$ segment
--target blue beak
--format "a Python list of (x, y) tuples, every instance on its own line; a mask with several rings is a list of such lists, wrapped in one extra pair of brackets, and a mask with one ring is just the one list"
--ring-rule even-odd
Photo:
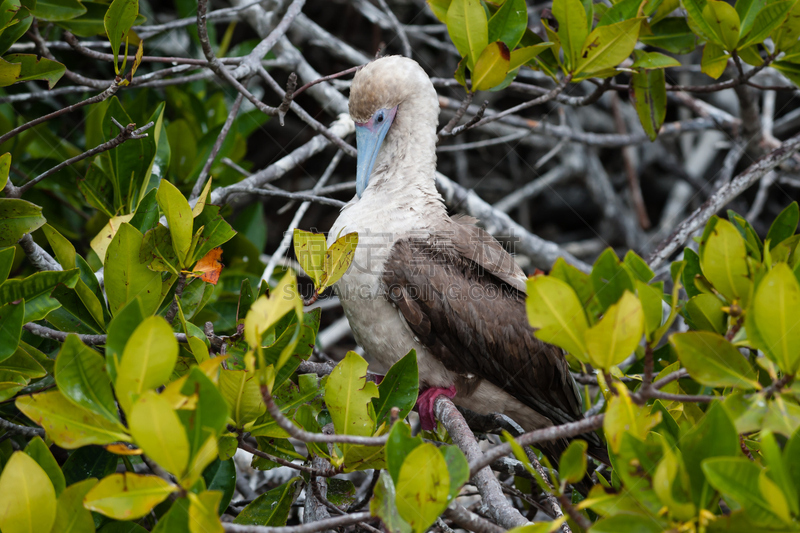
[(381, 146), (390, 128), (397, 111), (397, 106), (389, 110), (380, 110), (366, 123), (356, 123), (357, 161), (357, 175), (356, 184), (358, 197), (361, 198), (367, 186)]

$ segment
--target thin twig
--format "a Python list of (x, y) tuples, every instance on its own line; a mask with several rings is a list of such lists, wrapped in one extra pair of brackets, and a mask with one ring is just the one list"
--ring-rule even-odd
[[(107, 335), (104, 334), (100, 335), (80, 334), (71, 332), (65, 332), (52, 329), (33, 322), (30, 322), (23, 325), (23, 328), (37, 336), (61, 342), (65, 342), (68, 335), (75, 335), (85, 344), (90, 346), (105, 345), (107, 341)], [(185, 333), (175, 333), (174, 335), (177, 341), (184, 343), (188, 342), (187, 337)]]
[(315, 476), (327, 477), (331, 477), (339, 473), (335, 470), (324, 471), (303, 465), (300, 465), (282, 458), (269, 454), (249, 445), (240, 438), (238, 446), (241, 449), (254, 455), (293, 469)]
[(328, 435), (321, 433), (313, 433), (300, 428), (285, 416), (275, 402), (269, 390), (266, 386), (261, 386), (261, 394), (268, 411), (278, 425), (291, 436), (306, 443), (314, 442), (323, 443), (339, 443), (354, 444), (368, 446), (383, 446), (387, 442), (388, 434), (380, 437), (367, 437), (348, 435), (338, 435), (336, 434)]
[(230, 523), (223, 523), (222, 525), (225, 531), (233, 533), (314, 533), (351, 525), (370, 520), (371, 516), (369, 512), (362, 512), (339, 516), (295, 526), (275, 527), (264, 526), (242, 525)]
[(400, 38), (402, 45), (403, 55), (408, 58), (412, 58), (412, 49), (405, 30), (403, 26), (399, 21), (390, 8), (386, 0), (378, 0), (379, 4), (389, 20), (398, 37)]
[(201, 171), (191, 192), (190, 201), (198, 198), (204, 186), (209, 174), (210, 169), (220, 150), (239, 111), (244, 95), (238, 92), (230, 111), (223, 126)]
[(50, 169), (28, 182), (18, 187), (16, 195), (12, 195), (8, 192), (10, 180), (6, 187), (6, 195), (12, 197), (19, 197), (39, 182), (64, 168), (84, 159), (88, 158), (100, 153), (110, 150), (131, 139), (140, 139), (148, 136), (144, 132), (152, 127), (155, 123), (151, 122), (142, 127), (137, 129), (135, 124), (130, 124), (124, 127), (112, 118), (113, 123), (121, 130), (118, 136), (100, 145), (74, 157), (68, 159)]
[(4, 433), (21, 435), (27, 437), (44, 436), (46, 432), (43, 428), (18, 425), (2, 418), (0, 418), (0, 429), (5, 430)]

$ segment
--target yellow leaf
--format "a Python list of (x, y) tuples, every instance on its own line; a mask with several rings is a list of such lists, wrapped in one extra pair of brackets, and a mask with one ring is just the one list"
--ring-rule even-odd
[(355, 251), (358, 244), (358, 233), (348, 233), (335, 241), (328, 249), (325, 255), (324, 262), (324, 274), (320, 282), (319, 292), (332, 285), (344, 275), (350, 266), (354, 258)]
[(138, 446), (151, 458), (166, 470), (179, 478), (186, 468), (189, 460), (189, 443), (183, 426), (179, 418), (170, 406), (169, 401), (152, 391), (147, 391), (138, 400), (132, 408), (129, 419), (130, 430)]
[(608, 308), (602, 319), (585, 333), (586, 348), (593, 365), (606, 370), (620, 363), (634, 351), (641, 341), (644, 327), (644, 314), (640, 301), (630, 292), (626, 290), (620, 300)]
[(122, 224), (128, 222), (133, 218), (134, 214), (130, 214), (122, 215), (111, 218), (103, 228), (92, 240), (90, 246), (105, 265), (105, 258), (108, 247)]
[(297, 313), (298, 317), (302, 317), (302, 301), (297, 290), (296, 276), (290, 270), (281, 280), (269, 296), (263, 295), (252, 305), (245, 318), (245, 338), (250, 347), (255, 347), (260, 345), (262, 335), (273, 326), (285, 315), (293, 310)]
[(502, 83), (505, 79), (509, 68), (510, 54), (507, 46), (501, 41), (491, 43), (485, 48), (476, 62), (474, 70), (472, 74), (472, 91), (488, 90)]
[(189, 493), (190, 504), (189, 511), (189, 529), (191, 533), (221, 533), (224, 531), (217, 514), (217, 510), (223, 493), (216, 491), (206, 491), (199, 494)]
[(133, 520), (148, 514), (155, 506), (163, 501), (172, 493), (180, 488), (154, 475), (142, 475), (130, 473), (113, 474), (104, 478), (88, 492), (84, 499), (84, 507), (88, 509), (118, 520)]
[(5, 533), (38, 533), (50, 531), (56, 516), (56, 500), (55, 491), (49, 477), (38, 463), (24, 452), (18, 451), (12, 454), (0, 476), (0, 529)]

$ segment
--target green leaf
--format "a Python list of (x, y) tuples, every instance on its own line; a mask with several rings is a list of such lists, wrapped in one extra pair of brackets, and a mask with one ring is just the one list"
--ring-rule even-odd
[(15, 252), (15, 246), (11, 246), (6, 248), (0, 249), (0, 286), (2, 286), (8, 278), (9, 275), (14, 262)]
[(280, 527), (286, 524), (298, 483), (302, 480), (299, 476), (291, 479), (286, 483), (268, 491), (259, 496), (244, 508), (234, 520), (234, 524)]
[(59, 446), (68, 449), (73, 449), (92, 444), (108, 444), (119, 441), (129, 441), (130, 437), (119, 423), (114, 424), (103, 417), (76, 405), (70, 401), (57, 390), (16, 398), (16, 407), (32, 420), (44, 428), (49, 438)]
[(712, 220), (708, 222), (711, 229), (704, 234), (704, 240), (699, 249), (700, 260), (703, 274), (714, 287), (718, 291), (730, 301), (736, 299), (741, 301), (741, 306), (746, 307), (749, 301), (752, 284), (746, 258), (747, 254), (743, 238), (729, 221), (721, 219)]
[(767, 4), (766, 0), (737, 0), (734, 7), (741, 22), (740, 32), (740, 36), (745, 36), (751, 30), (756, 19), (760, 11)]
[(152, 391), (147, 391), (139, 397), (130, 412), (129, 421), (130, 431), (136, 442), (143, 452), (166, 470), (177, 477), (181, 476), (188, 465), (190, 449), (187, 437), (179, 418), (168, 401), (164, 398)]
[(2, 370), (8, 372), (8, 371), (18, 373), (29, 379), (42, 377), (46, 375), (46, 371), (40, 363), (26, 351), (22, 342), (12, 356), (6, 359), (2, 366)]
[(536, 276), (527, 280), (527, 291), (526, 308), (529, 322), (535, 330), (535, 336), (541, 340), (554, 344), (564, 349), (582, 361), (588, 362), (584, 337), (588, 324), (581, 304), (573, 289), (566, 283), (556, 278), (545, 276)]
[(752, 313), (752, 320), (758, 331), (758, 336), (763, 345), (757, 346), (765, 351), (766, 355), (786, 373), (793, 374), (800, 368), (800, 311), (800, 284), (786, 263), (778, 263), (762, 280), (754, 297), (752, 307), (748, 315)]
[(635, 285), (639, 300), (641, 303), (644, 316), (644, 330), (648, 337), (648, 340), (653, 341), (653, 335), (661, 325), (663, 314), (662, 308), (663, 300), (663, 286), (657, 284), (653, 287), (636, 279)]
[(111, 381), (115, 383), (117, 376), (117, 370), (126, 345), (131, 336), (135, 330), (144, 319), (144, 315), (141, 306), (141, 302), (139, 298), (135, 298), (126, 304), (109, 323), (107, 340), (105, 348), (106, 356), (106, 365)]
[(62, 346), (55, 364), (55, 377), (59, 390), (70, 400), (79, 406), (101, 415), (112, 422), (119, 422), (110, 380), (105, 370), (105, 361), (99, 353), (83, 344), (77, 335), (68, 335), (66, 340)]
[(589, 74), (598, 72), (615, 67), (624, 61), (632, 52), (637, 41), (642, 18), (636, 18), (605, 26), (595, 28), (586, 39), (586, 42), (580, 52), (580, 58), (575, 71), (576, 75), (581, 73)]
[[(2, 59), (12, 64), (21, 64), (20, 70), (11, 83), (16, 83), (26, 81), (40, 80), (47, 81), (48, 85), (48, 89), (52, 89), (64, 74), (67, 68), (61, 63), (33, 54), (8, 54)], [(0, 81), (0, 86), (4, 86), (9, 85), (9, 83)]]
[(686, 304), (686, 311), (696, 329), (715, 332), (722, 335), (727, 331), (727, 315), (722, 309), (723, 303), (718, 297), (712, 294), (700, 294), (691, 298)]
[(528, 17), (527, 6), (524, 0), (506, 0), (502, 5), (489, 20), (488, 25), (488, 42), (502, 41), (507, 46), (509, 50), (513, 50), (519, 43), (522, 38), (527, 27)]
[(795, 5), (795, 0), (782, 0), (767, 4), (759, 13), (753, 24), (752, 29), (749, 34), (742, 38), (738, 46), (741, 48), (745, 48), (751, 45), (760, 43), (769, 37), (771, 33), (783, 23), (787, 16)]
[(751, 367), (747, 360), (732, 344), (719, 334), (703, 331), (694, 331), (674, 334), (670, 338), (670, 343), (676, 351), (681, 362), (695, 380), (705, 385), (713, 387), (724, 387), (729, 386), (746, 389), (761, 388)]
[(583, 479), (586, 473), (587, 463), (586, 452), (588, 445), (586, 441), (582, 440), (573, 440), (568, 447), (562, 454), (559, 463), (559, 473), (562, 480), (571, 483), (576, 483)]
[(630, 514), (624, 512), (616, 515), (607, 517), (593, 524), (591, 529), (592, 533), (662, 533), (666, 527), (650, 516), (638, 514)]
[(373, 492), (373, 496), (370, 501), (370, 511), (371, 515), (380, 518), (385, 528), (391, 533), (411, 533), (411, 527), (406, 521), (401, 518), (397, 510), (396, 499), (396, 493), (392, 477), (385, 471), (381, 471)]
[(19, 346), (22, 330), (23, 321), (25, 313), (25, 303), (23, 301), (17, 304), (9, 303), (0, 308), (0, 363), (12, 356)]
[(203, 478), (208, 490), (216, 490), (222, 492), (222, 499), (218, 508), (218, 513), (221, 514), (226, 510), (233, 496), (236, 489), (236, 469), (234, 461), (230, 460), (222, 460), (216, 459), (203, 471)]
[(696, 37), (683, 17), (667, 17), (651, 25), (648, 32), (644, 27), (642, 30), (639, 38), (642, 43), (652, 46), (658, 47), (676, 54), (684, 54), (693, 51), (695, 47)]
[(147, 514), (158, 504), (163, 501), (172, 493), (178, 490), (178, 487), (156, 476), (130, 473), (122, 473), (109, 476), (103, 479), (88, 492), (84, 499), (84, 507), (90, 510), (118, 520), (134, 520)]
[(502, 83), (505, 78), (509, 68), (510, 53), (508, 48), (501, 40), (487, 45), (476, 62), (472, 74), (472, 90), (477, 91), (488, 90)]
[(599, 312), (604, 312), (610, 305), (619, 301), (626, 290), (632, 292), (634, 291), (633, 277), (630, 272), (630, 268), (626, 268), (618, 259), (613, 249), (607, 248), (597, 259), (593, 266), (590, 278), (596, 299), (600, 305)]
[(640, 343), (644, 330), (644, 315), (640, 301), (630, 292), (626, 291), (618, 302), (610, 306), (601, 320), (585, 332), (585, 346), (591, 362), (594, 366), (607, 370), (621, 362), (631, 354)]
[(702, 14), (708, 25), (711, 29), (718, 43), (724, 45), (725, 49), (729, 51), (735, 50), (739, 41), (740, 27), (740, 23), (739, 16), (733, 6), (722, 0), (707, 0), (706, 6), (703, 9)]
[(410, 412), (417, 400), (419, 390), (418, 369), (416, 351), (412, 349), (409, 353), (393, 365), (386, 374), (378, 387), (380, 397), (372, 399), (376, 418), (376, 425), (379, 426), (389, 418), (393, 407), (399, 407), (398, 419), (403, 420)]
[(42, 215), (42, 208), (27, 201), (19, 199), (2, 198), (0, 201), (0, 247), (10, 246), (16, 244), (25, 234), (30, 233), (45, 224), (46, 220)]
[[(780, 446), (772, 432), (768, 431), (764, 431), (761, 435), (760, 450), (761, 455), (765, 463), (768, 468), (767, 473), (768, 477), (780, 487), (781, 491), (786, 497), (787, 503), (791, 509), (792, 514), (797, 514), (800, 510), (798, 507), (798, 494), (793, 480), (790, 476), (788, 466), (781, 452)], [(786, 448), (789, 448), (788, 443)]]
[(159, 518), (158, 522), (151, 533), (190, 533), (189, 524), (189, 509), (190, 503), (188, 498), (179, 498), (172, 504), (166, 514)]
[(167, 180), (162, 180), (158, 189), (157, 198), (158, 203), (167, 220), (174, 250), (181, 267), (189, 267), (187, 258), (193, 235), (193, 224), (194, 218), (188, 202), (176, 187)]
[(680, 66), (680, 62), (669, 56), (656, 52), (642, 52), (635, 49), (634, 54), (635, 61), (631, 66), (631, 68), (650, 69), (662, 69)]
[(770, 248), (774, 249), (777, 245), (795, 234), (800, 218), (800, 209), (796, 201), (785, 208), (772, 223), (768, 232), (765, 240), (770, 241)]
[(470, 474), (469, 464), (463, 452), (457, 446), (443, 446), (438, 449), (445, 460), (450, 478), (449, 499), (452, 500), (458, 496), (463, 485), (469, 480)]
[(308, 232), (295, 228), (293, 234), (293, 241), (295, 254), (299, 263), (306, 275), (310, 277), (314, 282), (315, 286), (319, 292), (320, 281), (324, 276), (324, 271), (325, 253), (327, 249), (325, 235)]
[(35, 6), (33, 13), (35, 17), (43, 21), (49, 21), (51, 22), (69, 20), (79, 16), (86, 12), (86, 6), (85, 8), (79, 0), (37, 0)]
[(24, 451), (28, 455), (35, 460), (47, 475), (51, 482), (55, 491), (56, 497), (59, 497), (65, 488), (65, 478), (60, 466), (56, 461), (49, 449), (48, 445), (43, 441), (41, 437), (36, 436), (29, 442)]
[[(773, 513), (778, 507), (778, 500), (767, 500), (761, 490), (762, 469), (757, 465), (744, 457), (719, 457), (706, 459), (701, 466), (710, 484), (728, 498), (732, 499), (744, 507), (754, 519), (773, 524), (780, 523), (780, 519)], [(784, 507), (787, 502), (783, 501)], [(781, 496), (779, 492), (776, 496)]]
[(479, 0), (452, 0), (447, 12), (447, 28), (451, 39), (462, 57), (468, 57), (468, 66), (472, 70), (479, 56), (488, 43), (488, 25), (485, 12)]
[(685, 9), (688, 16), (688, 22), (693, 31), (703, 40), (712, 40), (715, 35), (713, 30), (703, 16), (703, 11), (706, 6), (707, 0), (681, 0), (681, 6)]
[(112, 240), (106, 255), (105, 268), (105, 285), (111, 313), (115, 315), (126, 304), (138, 296), (141, 300), (143, 312), (148, 315), (154, 312), (161, 300), (161, 275), (151, 270), (139, 261), (139, 251), (143, 242), (143, 235), (130, 224), (123, 223)]
[[(192, 457), (191, 468), (184, 483), (189, 484), (193, 483), (192, 476), (199, 476), (208, 464), (212, 462), (217, 455), (216, 444), (217, 438), (224, 428), (228, 417), (228, 410), (223, 397), (215, 385), (199, 367), (193, 367), (181, 389), (181, 394), (188, 397), (192, 397), (192, 401), (195, 405), (194, 413), (183, 408), (177, 411), (188, 437)], [(213, 445), (209, 448), (212, 453), (209, 457), (203, 457), (203, 452), (210, 439)]]
[(58, 498), (55, 520), (51, 531), (62, 533), (91, 533), (95, 531), (95, 525), (90, 511), (83, 507), (83, 500), (85, 496), (97, 482), (97, 479), (92, 478), (73, 484), (65, 489)]
[(773, 34), (772, 38), (776, 51), (786, 51), (795, 46), (800, 36), (800, 6), (796, 2), (786, 19)]
[(405, 459), (399, 472), (396, 490), (396, 504), (399, 515), (410, 524), (415, 533), (420, 533), (426, 530), (439, 516), (446, 508), (449, 502), (450, 477), (446, 461), (434, 444), (424, 443), (411, 451)]
[(399, 476), (400, 470), (405, 459), (410, 453), (414, 449), (423, 443), (421, 436), (411, 437), (410, 427), (401, 421), (392, 426), (385, 448), (386, 465), (393, 482), (397, 483)]
[[(335, 430), (339, 434), (371, 436), (375, 429), (375, 414), (372, 405), (372, 398), (379, 397), (378, 388), (375, 383), (366, 381), (367, 363), (360, 355), (352, 351), (347, 353), (344, 359), (337, 364), (328, 378), (325, 389), (325, 401), (331, 415)], [(346, 455), (349, 445), (341, 444), (342, 452)]]
[(508, 69), (509, 72), (513, 71), (531, 62), (542, 52), (552, 47), (554, 43), (542, 43), (540, 44), (528, 46), (511, 51)]
[(62, 468), (62, 472), (64, 473), (67, 487), (75, 483), (91, 478), (102, 478), (113, 473), (116, 469), (118, 462), (118, 456), (107, 451), (103, 448), (98, 446), (86, 446), (75, 450), (69, 455)]
[(598, 27), (616, 23), (636, 17), (642, 4), (642, 0), (624, 0), (614, 3), (601, 17), (597, 24)]
[(126, 42), (126, 51), (127, 49), (127, 42), (126, 37), (130, 29), (136, 20), (138, 13), (138, 0), (113, 0), (104, 17), (104, 28), (111, 44), (112, 53), (114, 57), (115, 69), (118, 61), (118, 51), (122, 42)]
[(701, 71), (714, 79), (718, 79), (725, 70), (730, 55), (727, 54), (722, 47), (709, 41), (704, 47), (701, 62)]
[(231, 370), (221, 369), (219, 379), (219, 389), (230, 409), (231, 417), (236, 428), (241, 428), (246, 424), (255, 420), (265, 413), (266, 407), (262, 398), (258, 379), (255, 373), (242, 370)]
[(56, 516), (56, 495), (52, 484), (46, 473), (36, 461), (23, 452), (17, 451), (11, 455), (0, 476), (0, 493), (3, 497), (0, 507), (0, 527), (4, 533), (37, 533), (50, 531)]
[(153, 316), (144, 320), (135, 330), (125, 347), (118, 369), (115, 387), (118, 401), (123, 410), (128, 414), (136, 399), (145, 391), (150, 390), (168, 381), (177, 360), (178, 352), (178, 344), (170, 327), (162, 317)]
[(633, 102), (642, 125), (651, 141), (655, 140), (666, 116), (666, 104), (667, 100), (664, 70), (645, 70), (632, 74), (631, 81), (633, 89)]
[(443, 23), (446, 23), (447, 14), (451, 1), (452, 0), (426, 0), (427, 4), (438, 20)]
[(586, 13), (580, 0), (557, 0), (553, 2), (552, 12), (558, 22), (558, 35), (564, 54), (566, 67), (570, 72), (578, 69), (581, 63), (582, 52), (588, 33)]

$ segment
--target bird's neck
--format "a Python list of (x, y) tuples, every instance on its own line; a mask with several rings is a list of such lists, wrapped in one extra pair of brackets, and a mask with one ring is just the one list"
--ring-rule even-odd
[(421, 210), (445, 213), (445, 209), (435, 184), (436, 164), (436, 134), (438, 107), (432, 110), (421, 108), (423, 106), (402, 106), (398, 111), (397, 118), (378, 155), (374, 169), (364, 196), (372, 196), (371, 201), (383, 201), (388, 208), (405, 205)]

